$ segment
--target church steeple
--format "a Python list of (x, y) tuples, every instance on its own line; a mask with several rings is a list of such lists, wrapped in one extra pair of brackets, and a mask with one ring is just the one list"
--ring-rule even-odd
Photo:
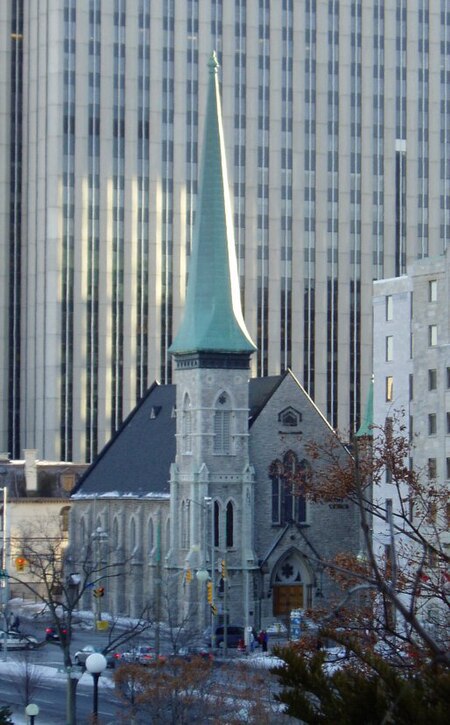
[(220, 353), (249, 354), (256, 349), (247, 330), (242, 314), (232, 218), (226, 164), (218, 79), (217, 75), (218, 63), (214, 52), (208, 62), (210, 75), (205, 122), (202, 165), (200, 172), (197, 210), (190, 263), (188, 284), (183, 318), (177, 334), (170, 348), (170, 352), (180, 355), (199, 353)]

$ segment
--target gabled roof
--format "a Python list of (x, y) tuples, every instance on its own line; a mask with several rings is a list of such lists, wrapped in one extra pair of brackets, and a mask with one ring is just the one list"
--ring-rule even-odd
[(169, 351), (176, 354), (188, 354), (201, 352), (238, 353), (251, 353), (256, 349), (247, 330), (242, 313), (233, 224), (226, 165), (224, 137), (222, 123), (219, 87), (217, 73), (218, 63), (214, 53), (208, 63), (210, 72), (203, 143), (196, 216), (193, 234), (192, 252), (189, 265), (189, 275), (183, 319)]
[(170, 465), (175, 459), (176, 448), (175, 441), (176, 421), (174, 416), (175, 402), (175, 385), (160, 385), (155, 382), (130, 414), (110, 441), (106, 445), (79, 482), (73, 494), (77, 497), (105, 495), (132, 496), (144, 496), (152, 494), (169, 494), (169, 473)]

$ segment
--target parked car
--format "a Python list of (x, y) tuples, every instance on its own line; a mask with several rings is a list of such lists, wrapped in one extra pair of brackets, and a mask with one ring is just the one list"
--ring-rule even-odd
[(198, 645), (192, 645), (190, 646), (185, 646), (180, 648), (175, 656), (190, 661), (194, 658), (199, 657), (210, 660), (214, 660), (214, 655), (211, 650), (205, 647)]
[[(38, 644), (38, 640), (33, 636), (20, 633), (13, 631), (8, 631), (6, 634), (6, 645), (8, 650), (27, 650), (35, 648)], [(0, 629), (0, 648), (4, 647), (5, 641), (5, 631)]]
[(165, 657), (162, 655), (157, 656), (152, 647), (148, 646), (137, 646), (132, 649), (120, 655), (120, 661), (129, 664), (136, 664), (147, 665), (152, 663), (157, 660), (164, 661)]
[(104, 654), (107, 663), (107, 667), (111, 669), (115, 667), (117, 662), (121, 657), (119, 653), (107, 653), (105, 654), (98, 649), (91, 645), (87, 645), (78, 651), (74, 655), (74, 660), (76, 664), (81, 666), (85, 666), (86, 660), (91, 654), (98, 653)]
[[(237, 648), (241, 643), (245, 642), (245, 629), (242, 625), (228, 624), (227, 627), (227, 648)], [(218, 648), (224, 648), (225, 630), (224, 624), (216, 626), (215, 631), (215, 646)], [(211, 627), (208, 627), (204, 633), (204, 642), (208, 647), (212, 647)], [(258, 643), (256, 630), (252, 630), (254, 641), (254, 646)]]
[[(54, 626), (47, 626), (45, 632), (45, 638), (47, 642), (60, 642), (60, 635), (58, 629)], [(68, 630), (65, 624), (60, 626), (61, 631), (61, 635), (63, 639), (68, 636)]]

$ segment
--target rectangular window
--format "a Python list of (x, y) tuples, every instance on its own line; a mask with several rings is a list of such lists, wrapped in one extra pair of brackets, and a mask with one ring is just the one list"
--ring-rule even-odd
[(386, 321), (391, 321), (393, 318), (393, 299), (392, 295), (387, 295), (385, 299), (386, 303)]
[(386, 361), (392, 361), (393, 359), (393, 336), (387, 336), (386, 339)]
[(428, 414), (428, 435), (436, 435), (437, 427), (437, 420), (436, 415), (435, 413), (432, 413)]
[(428, 388), (431, 392), (431, 390), (435, 390), (437, 387), (437, 370), (435, 369), (429, 369), (428, 372)]
[(409, 400), (412, 401), (414, 397), (414, 378), (413, 374), (409, 374)]
[(450, 480), (450, 457), (447, 457), (446, 460), (446, 478)]
[(446, 381), (446, 385), (447, 389), (450, 389), (450, 367), (447, 367), (446, 370), (446, 376), (447, 380)]
[(280, 487), (281, 483), (279, 477), (274, 477), (272, 480), (272, 524), (280, 524)]
[(386, 401), (389, 402), (393, 400), (393, 376), (387, 376), (386, 379)]
[(436, 302), (437, 300), (437, 280), (430, 280), (428, 284), (428, 296), (429, 302)]
[(437, 470), (436, 459), (434, 458), (428, 458), (428, 478), (431, 480), (436, 478), (437, 474)]
[(428, 342), (429, 346), (436, 346), (437, 344), (437, 325), (433, 324), (428, 326)]
[(447, 435), (450, 435), (450, 412), (447, 412), (446, 415), (446, 429)]

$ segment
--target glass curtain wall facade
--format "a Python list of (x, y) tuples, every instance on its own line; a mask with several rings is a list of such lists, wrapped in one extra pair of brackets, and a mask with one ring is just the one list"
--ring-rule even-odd
[(252, 375), (270, 375), (291, 368), (333, 426), (352, 433), (358, 426), (372, 370), (371, 303), (372, 280), (404, 274), (408, 262), (445, 251), (450, 235), (450, 0), (182, 0), (54, 0), (50, 2), (6, 0), (0, 4), (0, 28), (3, 37), (0, 81), (5, 100), (0, 111), (4, 141), (0, 146), (0, 213), (3, 271), (1, 381), (0, 447), (17, 458), (27, 446), (49, 459), (92, 460), (154, 380), (171, 383), (172, 365), (168, 350), (182, 313), (195, 214), (209, 54), (215, 48), (219, 59), (224, 130), (242, 300), (247, 326), (258, 347)]

